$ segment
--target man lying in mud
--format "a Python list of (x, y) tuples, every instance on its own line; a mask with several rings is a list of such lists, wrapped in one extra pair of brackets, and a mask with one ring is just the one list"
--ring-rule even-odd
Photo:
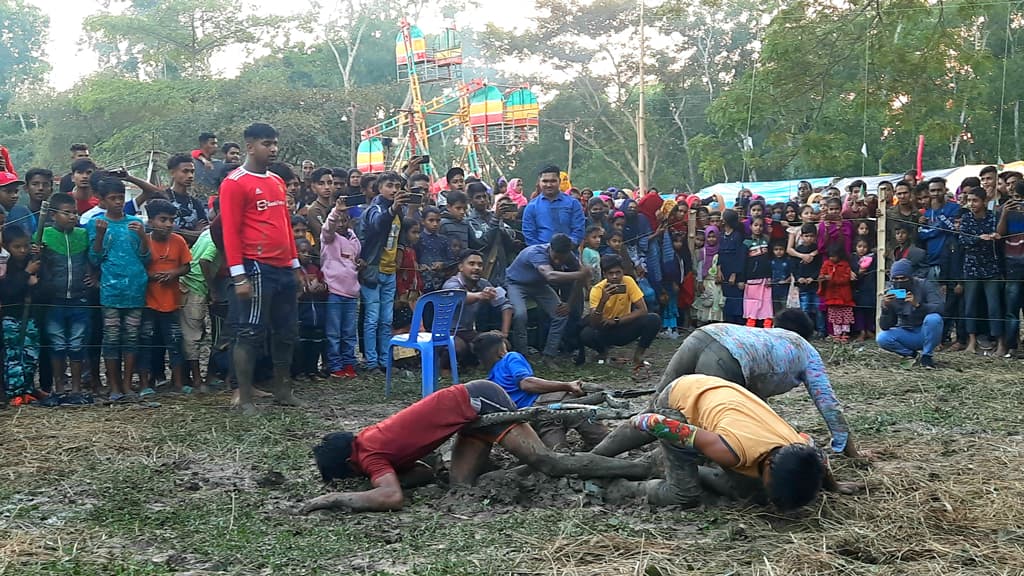
[(378, 423), (367, 427), (357, 433), (337, 432), (326, 435), (314, 449), (317, 466), (325, 482), (351, 477), (368, 477), (373, 488), (369, 491), (332, 493), (312, 499), (301, 510), (301, 514), (323, 509), (338, 509), (356, 511), (384, 511), (402, 509), (404, 497), (402, 488), (426, 484), (433, 480), (433, 470), (420, 460), (457, 433), (449, 473), (451, 485), (471, 485), (487, 462), (492, 445), (497, 443), (530, 467), (550, 476), (574, 475), (583, 478), (622, 478), (638, 480), (650, 477), (651, 468), (648, 463), (603, 457), (588, 453), (576, 454), (556, 454), (546, 447), (528, 424), (518, 423), (471, 427), (482, 415), (516, 410), (516, 405), (501, 387), (490, 381), (478, 380), (462, 385), (456, 385), (440, 390)]
[[(696, 330), (683, 341), (667, 366), (657, 388), (658, 393), (679, 377), (690, 374), (702, 374), (721, 378), (745, 388), (763, 400), (786, 392), (799, 386), (804, 387), (831, 431), (831, 451), (855, 458), (861, 456), (831, 385), (821, 355), (808, 340), (813, 335), (814, 327), (810, 318), (799, 309), (786, 309), (777, 315), (773, 330), (722, 323), (711, 324)], [(618, 437), (614, 449), (608, 444), (592, 452), (607, 456), (613, 456), (653, 441), (650, 436), (636, 432), (624, 423), (616, 432)]]
[[(704, 493), (702, 485), (720, 495), (740, 499), (748, 499), (761, 504), (771, 503), (781, 510), (791, 510), (813, 502), (821, 488), (851, 494), (859, 490), (856, 484), (836, 482), (825, 458), (814, 446), (810, 438), (797, 432), (762, 400), (741, 386), (713, 376), (688, 374), (666, 385), (654, 402), (654, 411), (633, 416), (627, 426), (653, 439), (660, 440), (665, 466), (665, 478), (643, 482), (615, 481), (605, 494), (613, 501), (626, 497), (642, 497), (651, 505), (670, 505), (693, 506), (699, 504)], [(618, 430), (607, 437), (594, 451), (618, 452)], [(703, 456), (721, 468), (698, 467), (698, 460)]]

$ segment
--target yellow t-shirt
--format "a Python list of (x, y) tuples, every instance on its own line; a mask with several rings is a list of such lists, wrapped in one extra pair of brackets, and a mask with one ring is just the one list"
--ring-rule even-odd
[(697, 374), (680, 377), (674, 381), (669, 396), (669, 405), (684, 414), (689, 424), (719, 435), (725, 439), (739, 458), (739, 463), (732, 469), (741, 474), (752, 477), (759, 477), (758, 464), (772, 449), (795, 443), (808, 443), (795, 430), (762, 400), (741, 386), (716, 377)]
[[(617, 317), (623, 317), (630, 313), (632, 304), (643, 300), (643, 293), (633, 278), (629, 276), (623, 276), (623, 283), (626, 287), (626, 293), (611, 295), (604, 307), (602, 317), (606, 319), (613, 319)], [(591, 309), (596, 310), (600, 303), (605, 288), (608, 284), (608, 280), (602, 280), (590, 290), (590, 303)]]
[(401, 229), (401, 219), (397, 214), (393, 220), (389, 235), (382, 252), (379, 263), (379, 272), (385, 274), (395, 274), (397, 271), (397, 260), (398, 240)]

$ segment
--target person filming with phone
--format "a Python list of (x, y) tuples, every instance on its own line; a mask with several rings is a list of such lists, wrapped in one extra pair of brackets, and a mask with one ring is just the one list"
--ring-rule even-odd
[(624, 274), (622, 260), (618, 255), (611, 254), (601, 257), (601, 270), (605, 278), (590, 290), (591, 313), (585, 320), (580, 336), (583, 346), (597, 351), (599, 361), (606, 360), (608, 349), (613, 346), (624, 346), (636, 341), (638, 343), (633, 356), (634, 373), (644, 370), (644, 354), (654, 340), (661, 327), (660, 315), (648, 312), (642, 291), (633, 278)]
[(880, 348), (897, 354), (922, 367), (931, 369), (936, 368), (932, 353), (941, 341), (943, 329), (942, 312), (945, 304), (936, 284), (927, 280), (913, 277), (913, 264), (906, 258), (893, 263), (890, 273), (891, 280), (881, 297), (881, 316), (876, 341)]

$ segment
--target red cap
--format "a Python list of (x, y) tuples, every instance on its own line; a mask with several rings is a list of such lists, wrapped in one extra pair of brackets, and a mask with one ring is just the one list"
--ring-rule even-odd
[(24, 185), (26, 183), (22, 180), (14, 173), (4, 171), (6, 172), (0, 172), (0, 188), (15, 183)]

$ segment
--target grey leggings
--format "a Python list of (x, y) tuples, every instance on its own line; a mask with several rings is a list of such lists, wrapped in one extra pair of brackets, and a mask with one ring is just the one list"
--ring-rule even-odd
[(672, 382), (682, 376), (693, 374), (700, 374), (717, 377), (746, 387), (745, 377), (741, 365), (726, 348), (711, 336), (701, 330), (697, 330), (687, 337), (679, 347), (668, 364), (659, 383), (657, 388), (659, 392), (663, 390)]

